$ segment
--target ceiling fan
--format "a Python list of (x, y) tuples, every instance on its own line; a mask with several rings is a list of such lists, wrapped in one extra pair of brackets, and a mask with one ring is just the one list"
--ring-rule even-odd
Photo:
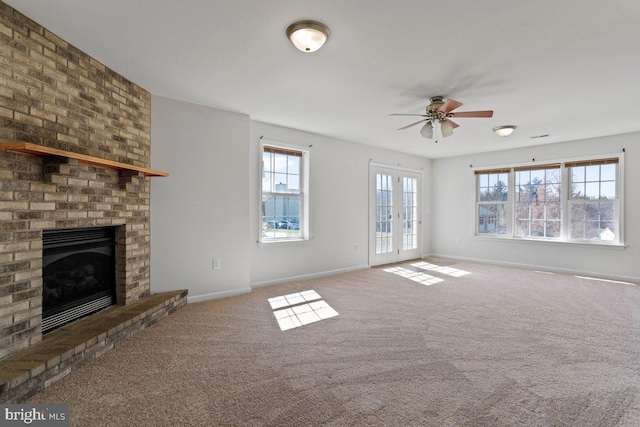
[(444, 96), (434, 96), (430, 98), (430, 103), (426, 108), (425, 114), (389, 114), (392, 116), (418, 116), (423, 117), (423, 119), (400, 128), (397, 130), (403, 130), (421, 123), (426, 122), (420, 132), (422, 136), (429, 139), (433, 138), (433, 130), (435, 125), (439, 122), (442, 135), (445, 138), (453, 135), (453, 130), (460, 126), (449, 118), (460, 118), (471, 117), (490, 118), (493, 114), (492, 110), (457, 112), (451, 112), (464, 104), (451, 99), (444, 100)]

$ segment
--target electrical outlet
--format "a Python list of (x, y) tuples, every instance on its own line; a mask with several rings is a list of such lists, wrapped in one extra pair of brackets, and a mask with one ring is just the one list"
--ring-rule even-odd
[(355, 246), (355, 251), (359, 251), (359, 244), (356, 243)]
[(220, 269), (220, 259), (213, 259), (212, 263), (213, 265), (213, 269), (216, 270)]

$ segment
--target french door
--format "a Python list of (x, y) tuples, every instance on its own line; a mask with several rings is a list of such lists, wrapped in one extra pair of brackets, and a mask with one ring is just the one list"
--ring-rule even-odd
[(379, 265), (417, 258), (421, 256), (422, 225), (421, 216), (421, 188), (422, 174), (419, 172), (373, 165), (370, 168), (370, 222), (369, 265)]

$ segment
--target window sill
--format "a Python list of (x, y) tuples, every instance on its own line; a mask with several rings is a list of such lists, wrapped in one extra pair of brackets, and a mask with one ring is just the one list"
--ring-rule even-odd
[(302, 245), (309, 244), (311, 239), (290, 239), (286, 240), (281, 240), (259, 241), (257, 243), (259, 248), (268, 247), (274, 247), (283, 245), (292, 246)]
[(538, 244), (568, 246), (577, 247), (575, 246), (588, 247), (607, 248), (621, 250), (625, 250), (626, 245), (619, 243), (606, 243), (602, 241), (577, 241), (555, 240), (528, 238), (511, 237), (496, 235), (493, 236), (489, 235), (473, 235), (472, 238), (480, 240), (496, 240), (508, 242), (524, 242)]

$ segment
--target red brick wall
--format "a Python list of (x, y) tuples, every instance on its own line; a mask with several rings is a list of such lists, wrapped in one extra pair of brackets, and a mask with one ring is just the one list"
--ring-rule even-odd
[[(149, 179), (136, 172), (123, 172), (78, 164), (76, 160), (54, 157), (34, 157), (0, 151), (0, 359), (41, 341), (42, 267), (42, 229), (118, 225), (117, 297), (119, 304), (126, 304), (149, 294), (150, 249), (149, 234)], [(150, 167), (150, 94), (31, 20), (0, 1), (0, 140), (28, 142), (144, 167)]]

